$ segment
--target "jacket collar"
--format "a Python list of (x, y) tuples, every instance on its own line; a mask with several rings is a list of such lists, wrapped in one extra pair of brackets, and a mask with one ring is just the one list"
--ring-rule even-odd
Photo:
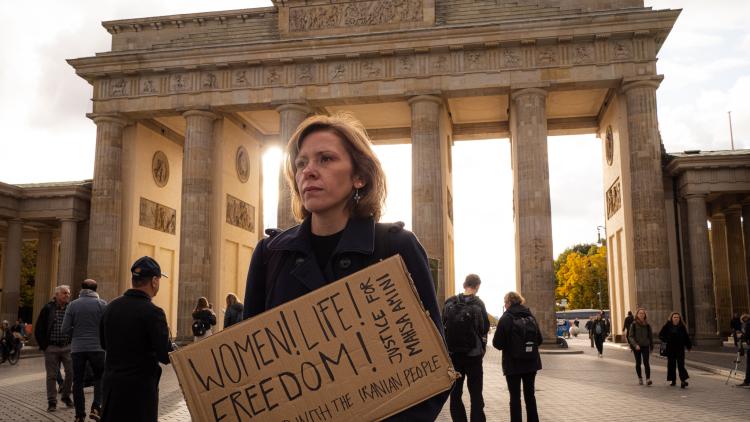
[(144, 298), (150, 300), (151, 300), (151, 297), (146, 293), (138, 289), (128, 289), (124, 294), (124, 296), (129, 296), (133, 297)]
[(97, 298), (98, 300), (99, 296), (98, 293), (92, 290), (88, 289), (82, 289), (79, 294), (79, 297), (90, 297)]
[[(334, 252), (334, 255), (346, 252), (353, 252), (365, 254), (372, 254), (374, 250), (374, 227), (375, 221), (371, 218), (350, 218), (348, 221), (341, 238)], [(309, 215), (300, 225), (290, 228), (269, 241), (268, 247), (272, 250), (281, 250), (301, 252), (307, 254), (311, 253), (311, 218)]]

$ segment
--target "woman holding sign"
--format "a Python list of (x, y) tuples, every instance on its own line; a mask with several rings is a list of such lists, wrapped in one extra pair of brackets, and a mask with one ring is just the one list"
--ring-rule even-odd
[[(292, 192), (292, 209), (300, 224), (282, 232), (276, 231), (258, 243), (251, 260), (246, 287), (244, 318), (249, 318), (365, 268), (385, 258), (398, 254), (403, 258), (423, 304), (441, 334), (443, 329), (426, 253), (414, 234), (403, 229), (403, 224), (389, 224), (377, 223), (381, 215), (386, 195), (385, 175), (361, 123), (347, 115), (313, 116), (303, 122), (289, 140), (286, 150), (285, 174)], [(388, 420), (434, 421), (448, 396), (445, 392), (394, 415)]]

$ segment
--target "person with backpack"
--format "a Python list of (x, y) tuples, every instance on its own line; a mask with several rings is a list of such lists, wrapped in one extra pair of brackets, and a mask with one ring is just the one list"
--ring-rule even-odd
[(591, 334), (598, 353), (598, 358), (603, 358), (603, 345), (605, 340), (609, 333), (609, 324), (605, 316), (604, 311), (600, 311), (600, 312), (592, 322), (591, 330)]
[[(345, 113), (331, 116), (315, 115), (302, 122), (291, 137), (286, 148), (284, 171), (291, 194), (291, 209), (300, 224), (282, 231), (268, 230), (269, 237), (259, 241), (252, 255), (246, 285), (243, 315), (246, 319), (290, 301), (396, 254), (401, 256), (413, 281), (418, 297), (442, 337), (443, 327), (426, 252), (413, 233), (403, 229), (403, 223), (387, 224), (378, 222), (382, 214), (386, 195), (385, 175), (362, 124)], [(449, 395), (446, 391), (389, 417), (387, 421), (435, 421)]]
[(635, 357), (636, 371), (639, 381), (639, 385), (644, 385), (641, 369), (641, 361), (645, 369), (646, 383), (647, 386), (651, 386), (652, 382), (650, 379), (650, 365), (649, 358), (654, 345), (652, 328), (648, 322), (645, 308), (638, 308), (633, 321), (627, 330), (628, 336), (627, 338)]
[(466, 412), (462, 399), (464, 380), (466, 380), (470, 396), (471, 409), (470, 422), (484, 422), (486, 418), (484, 413), (483, 386), (483, 372), (482, 361), (486, 350), (487, 336), (490, 324), (484, 303), (477, 295), (481, 282), (479, 276), (475, 274), (469, 274), (463, 284), (464, 292), (447, 300), (444, 309), (443, 316), (446, 344), (455, 370), (462, 376), (455, 382), (450, 395), (450, 413), (453, 421), (467, 421)]
[(523, 395), (526, 408), (527, 422), (538, 422), (539, 420), (535, 396), (535, 378), (537, 371), (543, 369), (538, 347), (543, 340), (539, 327), (535, 318), (528, 307), (524, 306), (525, 300), (518, 292), (509, 292), (504, 296), (505, 312), (498, 322), (497, 329), (493, 337), (493, 347), (502, 351), (502, 367), (506, 380), (510, 397), (510, 408), (511, 422), (522, 422), (521, 386), (523, 382)]
[(209, 336), (213, 333), (212, 327), (216, 325), (216, 316), (206, 298), (204, 297), (199, 297), (196, 307), (193, 312), (192, 315), (194, 321), (192, 327), (194, 338), (194, 343)]

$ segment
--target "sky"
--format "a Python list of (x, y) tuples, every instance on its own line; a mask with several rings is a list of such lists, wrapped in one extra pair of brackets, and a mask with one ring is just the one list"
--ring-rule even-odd
[[(151, 16), (269, 6), (271, 1), (233, 0), (164, 0), (159, 2), (139, 0), (39, 0), (31, 2), (1, 1), (0, 64), (0, 182), (21, 183), (80, 180), (93, 178), (95, 126), (84, 114), (91, 111), (91, 86), (76, 75), (65, 59), (89, 56), (109, 50), (110, 38), (100, 21)], [(657, 69), (666, 78), (657, 92), (661, 135), (667, 151), (730, 149), (728, 111), (732, 112), (735, 148), (750, 148), (750, 44), (750, 2), (730, 0), (646, 0), (646, 5), (658, 9), (684, 9), (660, 52)], [(503, 140), (457, 142), (453, 148), (454, 217), (457, 291), (466, 275), (474, 272), (484, 280), (479, 293), (494, 315), (502, 313), (502, 296), (515, 288), (514, 234), (509, 141)], [(601, 142), (592, 135), (548, 138), (554, 256), (573, 244), (597, 242), (597, 226), (604, 226)], [(411, 228), (410, 145), (376, 146), (388, 178), (389, 197), (383, 221), (403, 221)], [(264, 212), (267, 226), (275, 225), (274, 195), (267, 189)], [(264, 159), (264, 166), (270, 171), (280, 155), (270, 152)]]

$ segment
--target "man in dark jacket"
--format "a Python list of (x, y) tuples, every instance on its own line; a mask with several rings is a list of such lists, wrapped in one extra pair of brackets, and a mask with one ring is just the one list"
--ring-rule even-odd
[(84, 388), (86, 365), (90, 365), (93, 373), (94, 395), (90, 412), (90, 418), (99, 422), (101, 414), (101, 387), (100, 383), (104, 368), (105, 353), (101, 347), (99, 332), (100, 321), (106, 307), (106, 302), (100, 298), (96, 292), (97, 284), (94, 279), (87, 279), (82, 282), (79, 298), (71, 302), (66, 311), (62, 330), (72, 338), (71, 354), (73, 363), (73, 395), (76, 413), (76, 422), (82, 422), (86, 419)]
[(746, 370), (745, 377), (742, 383), (737, 386), (744, 387), (750, 387), (750, 314), (745, 314), (741, 316), (741, 321), (743, 325), (741, 341), (743, 342), (743, 347), (745, 348), (746, 362)]
[(59, 368), (62, 363), (65, 372), (65, 376), (61, 392), (61, 401), (69, 407), (74, 405), (70, 398), (72, 379), (71, 341), (70, 336), (65, 333), (62, 328), (66, 309), (70, 300), (70, 288), (66, 285), (56, 286), (54, 299), (43, 307), (35, 323), (35, 337), (40, 350), (44, 351), (46, 376), (46, 385), (48, 406), (47, 412), (55, 412), (57, 404), (57, 394), (56, 381)]
[[(450, 394), (450, 412), (453, 421), (467, 421), (466, 412), (462, 399), (464, 380), (466, 380), (470, 395), (471, 409), (470, 421), (475, 422), (484, 422), (486, 418), (484, 413), (483, 386), (483, 373), (482, 360), (486, 350), (487, 336), (489, 329), (489, 321), (485, 306), (482, 300), (476, 296), (482, 280), (475, 274), (469, 274), (463, 283), (464, 293), (450, 298), (446, 301), (443, 314), (443, 323), (445, 327), (448, 350), (455, 370), (462, 376), (455, 382)], [(466, 318), (460, 316), (465, 314)]]
[(632, 313), (632, 311), (628, 311), (628, 313), (624, 321), (623, 330), (625, 337), (625, 341), (628, 342), (629, 334), (629, 330), (631, 326), (635, 319)]
[(603, 357), (603, 346), (604, 342), (608, 335), (610, 331), (610, 326), (608, 321), (605, 317), (604, 311), (600, 311), (594, 320), (591, 329), (591, 334), (597, 349), (599, 359)]
[(506, 311), (499, 320), (496, 332), (493, 337), (493, 346), (497, 349), (502, 351), (502, 368), (509, 389), (511, 422), (522, 422), (521, 401), (521, 385), (523, 381), (523, 393), (528, 422), (539, 422), (535, 396), (535, 381), (536, 371), (543, 369), (538, 347), (544, 340), (536, 321), (528, 307), (524, 306), (525, 300), (518, 292), (509, 292), (504, 298)]
[(739, 313), (734, 313), (732, 318), (730, 322), (730, 329), (733, 339), (735, 347), (739, 345), (741, 336), (742, 338), (743, 325)]
[(103, 406), (102, 421), (123, 421), (156, 422), (158, 415), (158, 388), (161, 372), (160, 363), (169, 364), (168, 353), (174, 350), (170, 341), (166, 317), (164, 311), (152, 303), (152, 299), (159, 291), (160, 280), (163, 275), (157, 262), (150, 257), (144, 256), (136, 261), (131, 268), (132, 287), (108, 305), (101, 320), (100, 329), (101, 346), (106, 352), (105, 371), (102, 383), (103, 393)]

